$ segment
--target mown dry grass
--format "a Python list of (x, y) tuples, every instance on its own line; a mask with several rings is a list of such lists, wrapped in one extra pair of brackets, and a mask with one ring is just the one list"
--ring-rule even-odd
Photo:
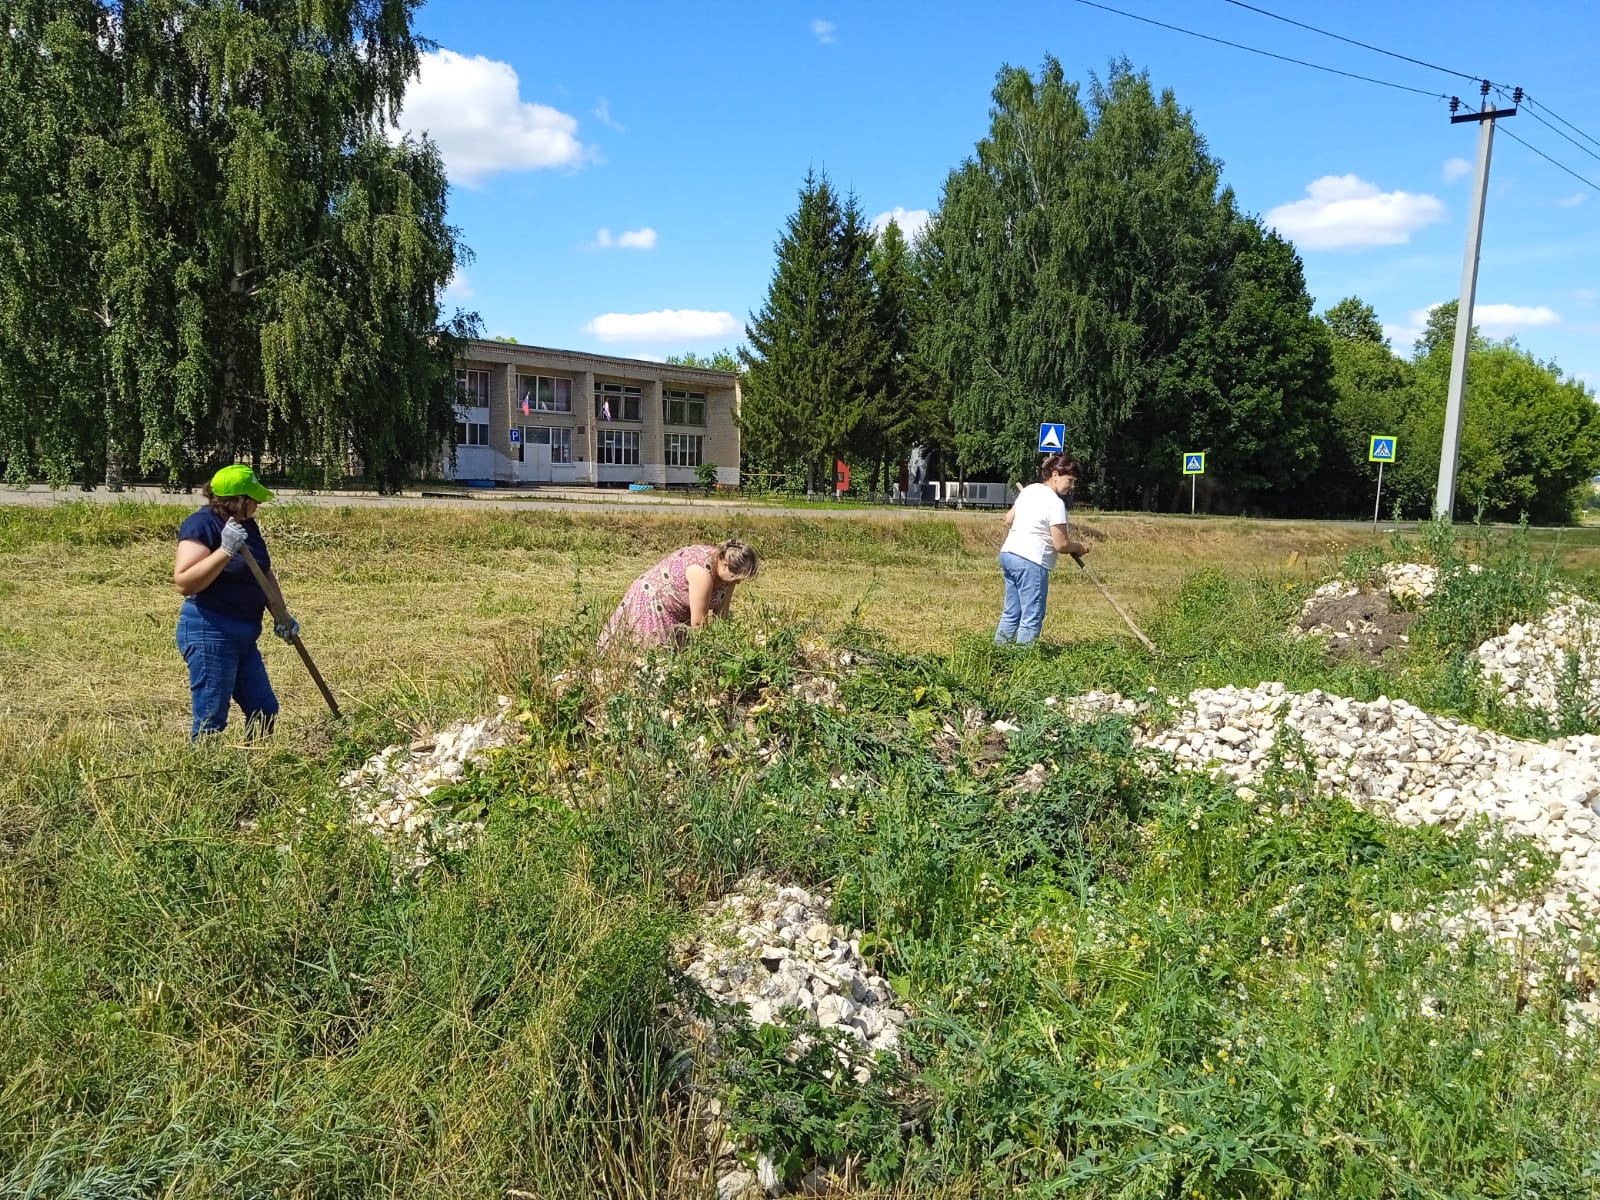
[[(995, 514), (918, 513), (851, 520), (655, 512), (564, 513), (328, 508), (289, 504), (266, 505), (260, 516), (291, 606), (305, 628), (305, 641), (340, 697), (353, 706), (399, 687), (419, 697), (475, 686), (497, 643), (520, 642), (541, 625), (608, 609), (639, 570), (678, 544), (740, 534), (762, 550), (767, 569), (735, 602), (840, 623), (853, 616), (909, 651), (945, 653), (959, 634), (985, 629), (997, 616), (1001, 583), (994, 563), (1002, 528)], [(0, 713), (56, 733), (87, 722), (180, 734), (187, 723), (187, 683), (172, 640), (179, 599), (170, 587), (172, 536), (189, 505), (0, 507)], [(1090, 561), (1103, 581), (1135, 614), (1152, 611), (1191, 572), (1208, 564), (1235, 573), (1291, 571), (1297, 576), (1327, 568), (1365, 535), (1307, 525), (1090, 519), (1081, 524), (1096, 546)], [(1088, 581), (1069, 566), (1057, 573), (1045, 637), (1062, 642), (1117, 634), (1122, 625)], [(320, 720), (320, 701), (289, 649), (268, 638), (265, 651), (291, 727)]]
[[(1101, 687), (1165, 694), (1266, 678), (1462, 713), (1457, 658), (1548, 580), (1524, 540), (1396, 674), (1386, 664), (1328, 663), (1316, 644), (1283, 636), (1302, 593), (1285, 576), (1320, 575), (1354, 538), (1311, 526), (1089, 518), (1100, 574), (1139, 611), (1164, 653), (1144, 655), (1087, 583), (1063, 573), (1044, 653), (993, 654), (995, 518), (923, 514), (896, 520), (271, 508), (267, 530), (311, 643), (352, 713), (334, 727), (285, 648), (268, 643), (289, 716), (283, 733), (244, 753), (229, 741), (190, 748), (168, 573), (179, 506), (0, 509), (0, 1075), (0, 1195), (199, 1200), (621, 1196), (706, 1200), (713, 1171), (694, 1120), (697, 1097), (723, 1096), (734, 1133), (776, 1153), (851, 1158), (869, 1172), (852, 1196), (1071, 1196), (1402, 1197), (1594, 1195), (1598, 1042), (1566, 1031), (1565, 992), (1522, 993), (1525, 947), (1457, 946), (1390, 918), (1492, 879), (1542, 889), (1545, 869), (1508, 840), (1392, 826), (1276, 767), (1250, 795), (1204, 775), (1149, 771), (1124, 722), (1079, 723), (1040, 699)], [(907, 1060), (864, 1083), (796, 1054), (786, 1038), (733, 1032), (715, 1057), (730, 1069), (681, 1078), (672, 951), (700, 904), (755, 870), (835, 893), (836, 915), (872, 932), (886, 976), (920, 1014)], [(519, 692), (527, 737), (433, 802), (484, 814), (483, 836), (412, 877), (350, 820), (340, 772), (418, 722), (478, 713), (491, 686)], [(744, 607), (781, 613), (711, 629), (649, 679), (612, 689), (582, 652), (624, 582), (666, 548), (735, 531), (760, 544), (771, 567)], [(841, 708), (814, 705), (795, 689), (814, 629), (784, 625), (783, 611), (842, 620), (858, 615), (917, 656), (845, 636), (870, 666), (841, 680)], [(1017, 719), (1002, 763), (979, 730), (958, 747), (943, 739), (976, 707)], [(1011, 787), (1025, 765), (1049, 762), (1059, 773), (1036, 795)]]

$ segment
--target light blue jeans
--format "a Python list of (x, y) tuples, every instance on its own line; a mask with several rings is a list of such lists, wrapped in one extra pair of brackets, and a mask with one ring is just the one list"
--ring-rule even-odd
[(1049, 586), (1050, 572), (1041, 565), (1011, 552), (1002, 552), (998, 558), (1004, 579), (1004, 606), (995, 637), (996, 645), (1003, 645), (1014, 641), (1019, 644), (1031, 643), (1038, 638), (1044, 621)]
[(251, 733), (269, 733), (280, 708), (257, 644), (261, 627), (200, 610), (194, 603), (183, 603), (177, 626), (177, 644), (189, 669), (193, 715), (191, 738), (222, 730), (227, 726), (231, 702), (238, 701)]

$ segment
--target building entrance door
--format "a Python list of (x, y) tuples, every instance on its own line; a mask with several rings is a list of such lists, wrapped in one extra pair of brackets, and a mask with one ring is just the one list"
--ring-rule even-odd
[(523, 427), (520, 454), (516, 472), (519, 483), (552, 483), (550, 432), (548, 428)]

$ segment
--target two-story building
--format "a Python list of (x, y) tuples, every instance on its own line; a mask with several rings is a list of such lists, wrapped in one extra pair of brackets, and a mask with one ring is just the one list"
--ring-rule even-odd
[(702, 464), (715, 465), (718, 484), (739, 484), (739, 381), (736, 373), (474, 338), (457, 364), (456, 377), (463, 398), (458, 408), (454, 468), (446, 460), (442, 472), (449, 478), (507, 486), (547, 484), (624, 485), (640, 481), (662, 486), (694, 484)]

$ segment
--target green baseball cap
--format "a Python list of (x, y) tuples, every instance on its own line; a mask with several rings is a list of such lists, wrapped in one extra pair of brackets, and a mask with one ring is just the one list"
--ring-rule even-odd
[(212, 494), (219, 497), (236, 496), (246, 496), (260, 502), (271, 501), (273, 493), (260, 484), (251, 468), (243, 464), (234, 464), (222, 468), (215, 473), (210, 482)]

